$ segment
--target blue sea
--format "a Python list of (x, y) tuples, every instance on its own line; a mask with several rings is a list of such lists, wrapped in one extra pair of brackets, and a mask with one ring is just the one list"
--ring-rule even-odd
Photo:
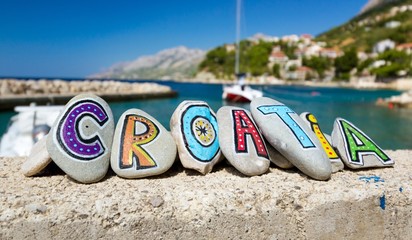
[[(412, 109), (388, 109), (390, 108), (375, 105), (375, 101), (380, 97), (387, 97), (400, 94), (398, 91), (386, 90), (359, 90), (344, 88), (337, 88), (294, 86), (281, 86), (255, 85), (254, 88), (262, 90), (265, 96), (275, 99), (285, 104), (299, 114), (303, 112), (312, 112), (317, 118), (320, 126), (324, 133), (330, 134), (332, 130), (334, 121), (337, 117), (341, 117), (353, 123), (367, 134), (380, 146), (385, 149), (412, 149)], [(157, 119), (169, 130), (169, 121), (171, 116), (179, 103), (185, 100), (202, 100), (207, 102), (215, 112), (221, 107), (225, 105), (235, 105), (249, 109), (249, 104), (235, 104), (228, 102), (222, 100), (222, 85), (215, 84), (184, 83), (155, 81), (169, 86), (174, 90), (178, 92), (178, 97), (174, 98), (141, 100), (124, 102), (116, 102), (110, 103), (116, 121), (125, 110), (132, 108), (138, 108), (145, 111)], [(15, 114), (12, 112), (0, 112), (0, 135), (4, 132), (10, 117)]]

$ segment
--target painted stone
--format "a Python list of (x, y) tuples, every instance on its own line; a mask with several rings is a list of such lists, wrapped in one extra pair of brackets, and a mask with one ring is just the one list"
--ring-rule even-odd
[(337, 172), (343, 169), (344, 165), (338, 154), (336, 152), (330, 143), (331, 142), (330, 137), (323, 133), (316, 118), (313, 114), (308, 112), (303, 112), (300, 116), (315, 134), (316, 136), (319, 140), (321, 144), (331, 163), (332, 168), (332, 172)]
[(167, 171), (173, 165), (177, 152), (176, 145), (170, 133), (154, 118), (142, 110), (136, 109), (130, 109), (122, 114), (116, 126), (113, 141), (111, 156), (111, 167), (117, 175), (126, 178), (140, 178), (150, 176), (159, 175)]
[(330, 162), (319, 141), (315, 135), (299, 116), (293, 111), (282, 103), (265, 97), (253, 99), (250, 106), (252, 115), (268, 142), (284, 156), (295, 166), (305, 174), (317, 180), (326, 180), (330, 178), (332, 170)]
[(28, 157), (24, 163), (22, 165), (21, 170), (24, 175), (28, 177), (33, 176), (39, 173), (44, 170), (51, 161), (52, 161), (46, 147), (46, 143), (47, 135), (46, 135), (36, 143), (34, 145)]
[[(269, 154), (269, 160), (273, 163), (278, 167), (284, 169), (289, 169), (294, 167), (294, 165), (288, 160), (277, 150), (269, 144), (265, 138), (264, 140), (265, 144)], [(264, 138), (263, 135), (262, 137)]]
[(114, 128), (113, 116), (110, 107), (104, 100), (97, 96), (92, 94), (80, 94), (69, 101), (62, 112), (56, 120), (47, 138), (47, 149), (54, 162), (67, 174), (75, 180), (84, 183), (91, 183), (96, 182), (103, 178), (106, 174), (108, 169)]
[(353, 169), (373, 167), (385, 167), (394, 165), (394, 161), (369, 137), (357, 127), (345, 119), (337, 118), (334, 123), (332, 134), (332, 144), (337, 150), (346, 166)]
[(249, 112), (243, 108), (226, 106), (218, 110), (217, 115), (219, 130), (219, 141), (221, 148), (223, 154), (233, 167), (245, 175), (250, 176), (260, 175), (267, 172), (270, 164), (268, 151), (263, 138)]
[(205, 101), (182, 101), (176, 109), (173, 114), (170, 121), (170, 126), (171, 132), (177, 146), (180, 161), (185, 168), (197, 170), (203, 174), (211, 172), (214, 165), (220, 161), (222, 156), (219, 144), (218, 135), (218, 126), (215, 113), (213, 111)]

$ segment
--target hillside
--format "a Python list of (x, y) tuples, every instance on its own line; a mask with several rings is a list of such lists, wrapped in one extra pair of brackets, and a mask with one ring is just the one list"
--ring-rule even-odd
[(91, 78), (105, 78), (128, 79), (171, 79), (178, 80), (190, 78), (196, 73), (197, 66), (201, 62), (205, 55), (205, 51), (198, 49), (190, 49), (183, 46), (167, 49), (159, 52), (153, 55), (139, 57), (135, 61), (118, 63), (113, 65), (106, 71), (92, 75)]
[(344, 24), (319, 35), (315, 40), (327, 42), (331, 46), (335, 46), (345, 50), (345, 49), (354, 48), (360, 51), (370, 52), (375, 44), (380, 41), (386, 39), (391, 39), (397, 44), (412, 42), (412, 0), (382, 0), (380, 1), (369, 1), (360, 14)]

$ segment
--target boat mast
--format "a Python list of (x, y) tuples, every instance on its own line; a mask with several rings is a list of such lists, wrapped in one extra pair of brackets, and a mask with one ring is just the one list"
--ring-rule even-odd
[(240, 41), (240, 20), (241, 4), (241, 0), (237, 0), (236, 17), (236, 50), (235, 55), (236, 53), (235, 60), (235, 78), (239, 73), (239, 67)]

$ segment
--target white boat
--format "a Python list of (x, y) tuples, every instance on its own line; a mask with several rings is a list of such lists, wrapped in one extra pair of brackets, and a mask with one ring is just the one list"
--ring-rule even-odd
[(255, 98), (262, 97), (263, 95), (262, 91), (261, 91), (254, 89), (247, 85), (240, 84), (238, 80), (238, 84), (231, 85), (225, 86), (223, 88), (223, 94), (222, 96), (224, 100), (235, 102), (250, 102)]
[(2, 137), (0, 143), (0, 156), (4, 157), (27, 156), (29, 155), (30, 151), (34, 144), (36, 142), (46, 135), (62, 110), (64, 106), (39, 106), (31, 105), (29, 106), (19, 106), (14, 109), (17, 114), (11, 118), (8, 128)]
[(222, 98), (228, 101), (237, 102), (251, 102), (255, 98), (264, 96), (262, 92), (244, 84), (245, 80), (245, 74), (239, 73), (240, 49), (240, 24), (241, 0), (237, 0), (236, 23), (236, 48), (235, 67), (236, 83), (232, 85), (223, 86), (223, 91)]

